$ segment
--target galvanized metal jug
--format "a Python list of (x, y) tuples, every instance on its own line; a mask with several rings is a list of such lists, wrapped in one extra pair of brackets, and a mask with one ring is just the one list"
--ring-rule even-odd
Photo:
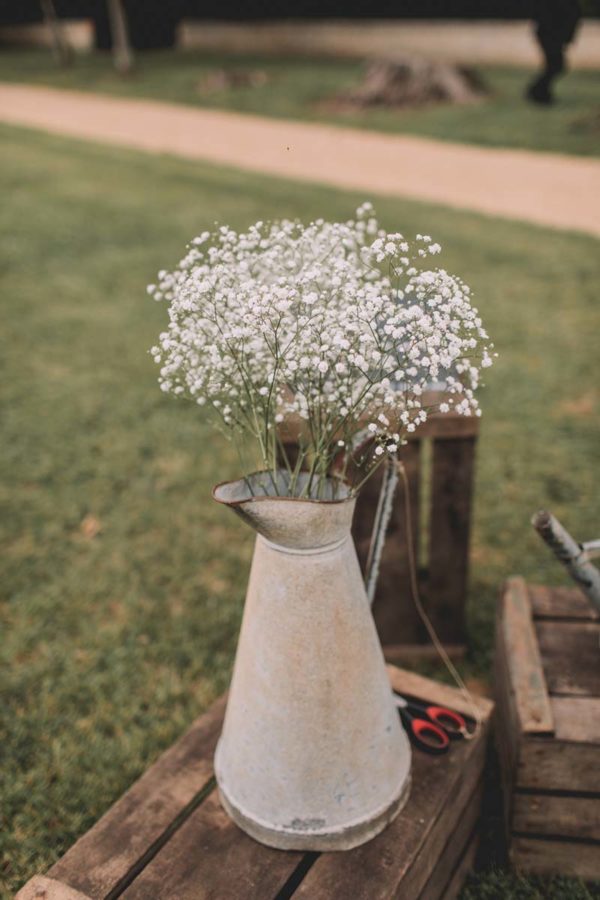
[(330, 483), (327, 500), (301, 499), (272, 495), (268, 483), (260, 474), (215, 487), (214, 499), (229, 506), (257, 531), (257, 536), (242, 625), (223, 730), (215, 755), (215, 770), (222, 804), (233, 820), (254, 839), (277, 848), (320, 851), (349, 849), (374, 837), (397, 815), (407, 798), (410, 781), (410, 747), (393, 704), (382, 653), (368, 603), (350, 531), (355, 502), (344, 485)]

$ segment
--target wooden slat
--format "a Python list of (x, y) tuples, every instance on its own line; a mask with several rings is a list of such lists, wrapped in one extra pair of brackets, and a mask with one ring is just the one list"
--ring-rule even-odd
[(502, 795), (504, 814), (505, 838), (509, 837), (512, 812), (512, 799), (516, 781), (521, 739), (520, 726), (512, 689), (501, 619), (501, 608), (499, 604), (496, 628), (496, 645), (494, 661), (494, 697), (496, 705), (494, 720), (494, 735), (499, 759), (502, 784)]
[(556, 622), (537, 620), (535, 626), (548, 690), (553, 694), (600, 697), (600, 675), (599, 652), (600, 624), (583, 622)]
[[(513, 831), (522, 835), (535, 834), (567, 838), (584, 839), (600, 841), (600, 793), (595, 797), (571, 797), (563, 795), (557, 796), (546, 794), (535, 795), (516, 792), (514, 799), (512, 826)], [(597, 850), (600, 856), (600, 843)]]
[(479, 837), (477, 831), (472, 837), (470, 842), (451, 879), (441, 900), (455, 900), (461, 891), (467, 876), (474, 867), (475, 860), (479, 843)]
[[(440, 659), (439, 652), (433, 644), (402, 644), (382, 646), (386, 662), (400, 666), (412, 666), (422, 663), (432, 662), (439, 663)], [(453, 661), (460, 661), (465, 658), (467, 649), (465, 645), (454, 645), (444, 644), (444, 650)]]
[[(459, 440), (477, 437), (479, 430), (479, 421), (478, 417), (447, 414), (432, 414), (425, 423), (421, 424), (414, 435), (416, 439), (430, 438), (440, 438), (446, 440)], [(408, 440), (411, 441), (412, 435), (408, 435)]]
[(89, 900), (88, 896), (62, 883), (50, 878), (43, 876), (34, 876), (16, 895), (14, 900)]
[(454, 440), (435, 438), (433, 445), (433, 461), (429, 552), (429, 568), (425, 595), (427, 611), (438, 634), (443, 641), (456, 644), (464, 641), (465, 630), (464, 609), (468, 572), (468, 556), (474, 464), (475, 442), (473, 438)]
[(536, 636), (531, 616), (531, 611), (526, 584), (522, 578), (515, 577), (508, 580), (500, 599), (500, 626), (503, 631), (504, 650), (508, 664), (511, 688), (520, 725), (520, 731), (527, 734), (544, 733), (552, 733), (554, 724)]
[(266, 847), (252, 840), (231, 821), (221, 806), (216, 790), (186, 821), (169, 842), (122, 895), (125, 900), (221, 900), (262, 900), (276, 896), (303, 858), (300, 852), (284, 852)]
[[(414, 643), (423, 640), (422, 626), (415, 608), (410, 585), (408, 547), (406, 536), (406, 500), (404, 487), (401, 479), (398, 484), (382, 556), (377, 590), (373, 606), (373, 614), (382, 644)], [(373, 524), (381, 483), (381, 474), (377, 473), (366, 483), (358, 499), (353, 528), (353, 534), (363, 572), (368, 554)], [(402, 448), (401, 455), (408, 476), (413, 545), (416, 559), (418, 559), (419, 534), (419, 472), (420, 442), (414, 442)]]
[(567, 619), (578, 619), (594, 621), (600, 620), (600, 612), (593, 606), (591, 602), (578, 588), (552, 587), (528, 584), (529, 596), (534, 618)]
[(593, 744), (598, 745), (599, 759), (600, 761), (600, 697), (563, 697), (551, 696), (550, 700), (553, 712), (556, 738), (560, 740)]
[(598, 767), (599, 758), (597, 745), (564, 741), (553, 738), (531, 738), (522, 740), (516, 778), (517, 787), (535, 790), (562, 791), (571, 793), (580, 792), (597, 792), (599, 788)]
[[(480, 421), (478, 417), (472, 416), (463, 416), (452, 412), (444, 414), (436, 412), (431, 412), (426, 422), (421, 424), (415, 433), (407, 435), (409, 442), (423, 438), (436, 437), (447, 439), (460, 439), (478, 437)], [(278, 429), (281, 440), (286, 444), (297, 444), (301, 436), (308, 437), (308, 429), (306, 421), (294, 414), (287, 416)], [(438, 404), (445, 399), (439, 392), (426, 392), (421, 399), (424, 406)], [(363, 418), (364, 426), (377, 415), (377, 411), (373, 411)], [(391, 430), (397, 430), (392, 421)]]
[[(471, 704), (458, 689), (432, 680), (413, 672), (388, 665), (387, 669), (391, 685), (396, 692), (404, 695), (428, 700), (433, 704), (445, 706), (469, 717), (474, 716)], [(472, 701), (483, 720), (488, 720), (493, 713), (494, 705), (492, 701), (473, 693)]]
[(578, 877), (586, 881), (600, 879), (600, 852), (597, 844), (587, 844), (582, 842), (564, 841), (517, 837), (512, 842), (510, 853), (511, 862), (518, 870), (533, 874), (546, 875), (557, 874)]
[[(476, 786), (474, 793), (463, 811), (456, 828), (449, 834), (446, 844), (435, 864), (432, 872), (427, 882), (419, 895), (419, 900), (441, 900), (447, 892), (448, 886), (454, 872), (459, 865), (472, 840), (476, 825), (480, 817), (483, 791), (483, 779)], [(402, 896), (406, 897), (406, 893), (402, 892)]]
[(353, 850), (351, 854), (325, 854), (318, 858), (294, 895), (294, 900), (329, 900), (333, 897), (351, 897), (355, 900), (385, 900), (396, 895), (411, 900), (422, 891), (450, 834), (454, 831), (483, 770), (487, 726), (477, 740), (457, 743), (447, 755), (434, 757), (415, 752), (413, 756), (412, 787), (408, 803), (387, 829), (370, 842)]
[(212, 757), (220, 731), (225, 705), (224, 696), (214, 704), (211, 709), (197, 720), (188, 732), (161, 757), (121, 798), (48, 872), (49, 876), (78, 890), (93, 900), (102, 900), (132, 873), (154, 843), (160, 840), (169, 827), (203, 789), (213, 774)]

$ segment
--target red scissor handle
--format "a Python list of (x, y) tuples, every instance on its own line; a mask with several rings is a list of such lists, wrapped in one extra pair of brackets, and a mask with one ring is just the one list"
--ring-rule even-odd
[(428, 753), (439, 754), (445, 753), (448, 749), (449, 745), (449, 738), (444, 730), (431, 722), (424, 719), (413, 719), (411, 723), (411, 731), (417, 745)]
[(466, 720), (459, 714), (446, 708), (437, 706), (427, 706), (426, 713), (437, 726), (448, 734), (450, 738), (460, 738), (467, 730)]

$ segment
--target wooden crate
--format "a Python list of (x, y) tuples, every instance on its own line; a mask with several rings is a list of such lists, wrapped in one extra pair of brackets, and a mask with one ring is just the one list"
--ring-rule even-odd
[[(454, 742), (446, 756), (430, 756), (414, 751), (411, 796), (399, 817), (380, 836), (353, 851), (322, 854), (280, 851), (265, 847), (250, 839), (229, 820), (219, 804), (212, 768), (212, 759), (226, 703), (224, 697), (205, 713), (45, 875), (32, 878), (17, 895), (18, 900), (111, 900), (120, 896), (129, 900), (283, 900), (289, 898), (375, 900), (398, 897), (408, 900), (452, 900), (458, 893), (475, 855), (485, 752), (492, 702), (477, 699), (484, 726), (477, 740)], [(463, 698), (456, 690), (404, 671), (390, 667), (390, 678), (395, 689), (467, 712)]]
[[(452, 414), (433, 414), (409, 439), (400, 452), (408, 475), (412, 538), (418, 569), (419, 590), (428, 614), (441, 640), (455, 657), (461, 655), (465, 640), (465, 606), (467, 590), (471, 513), (476, 441), (478, 435), (479, 419)], [(378, 586), (373, 607), (373, 614), (386, 655), (390, 661), (405, 664), (425, 655), (429, 639), (414, 604), (410, 582), (404, 485), (399, 481), (382, 558)], [(353, 527), (353, 534), (361, 567), (366, 564), (382, 476), (377, 472), (365, 485), (359, 497)], [(422, 495), (424, 491), (427, 498), (427, 520), (422, 528)], [(424, 461), (427, 450), (431, 470), (425, 470)], [(419, 546), (425, 533), (426, 548)]]
[(600, 878), (600, 616), (578, 589), (533, 586), (516, 577), (508, 580), (500, 596), (496, 636), (495, 687), (497, 709), (495, 731), (504, 783), (505, 816), (511, 861), (520, 870), (538, 874), (563, 873), (590, 879)]

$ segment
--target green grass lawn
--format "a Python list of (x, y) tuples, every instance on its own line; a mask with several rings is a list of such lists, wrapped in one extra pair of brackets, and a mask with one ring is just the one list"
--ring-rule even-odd
[[(185, 242), (217, 219), (239, 227), (275, 215), (347, 217), (364, 197), (170, 159), (93, 146), (4, 127), (0, 128), (2, 331), (0, 486), (2, 559), (0, 641), (0, 778), (0, 878), (5, 886), (3, 896), (61, 855), (226, 686), (234, 653), (252, 545), (251, 535), (236, 518), (209, 498), (213, 483), (238, 475), (235, 453), (209, 430), (197, 407), (161, 394), (147, 349), (166, 320), (166, 309), (147, 298), (145, 288), (158, 268), (176, 263)], [(501, 357), (488, 375), (478, 467), (469, 623), (471, 647), (468, 671), (485, 676), (488, 671), (495, 597), (501, 579), (515, 572), (549, 584), (561, 581), (560, 569), (533, 534), (528, 520), (535, 509), (546, 504), (583, 540), (598, 536), (598, 284), (600, 257), (596, 240), (414, 203), (381, 199), (376, 203), (384, 225), (410, 232), (430, 232), (445, 245), (444, 264), (470, 282)], [(586, 898), (591, 894), (575, 882), (538, 883), (488, 869), (470, 880), (466, 898)]]
[[(420, 110), (393, 110), (375, 109), (358, 113), (333, 112), (330, 100), (360, 79), (365, 64), (350, 60), (213, 55), (199, 52), (167, 51), (139, 54), (136, 73), (127, 78), (120, 78), (112, 69), (110, 57), (103, 55), (80, 56), (72, 68), (60, 70), (48, 51), (4, 51), (0, 55), (0, 80), (20, 81), (177, 102), (271, 116), (326, 121), (389, 132), (410, 133), (445, 140), (586, 155), (600, 155), (600, 71), (574, 71), (565, 76), (558, 85), (556, 106), (549, 108), (534, 107), (523, 100), (524, 88), (531, 76), (531, 71), (512, 68), (484, 68), (480, 71), (492, 92), (488, 101), (468, 106), (435, 106)], [(261, 86), (214, 90), (205, 90), (206, 77), (222, 68), (261, 71), (267, 78)]]

